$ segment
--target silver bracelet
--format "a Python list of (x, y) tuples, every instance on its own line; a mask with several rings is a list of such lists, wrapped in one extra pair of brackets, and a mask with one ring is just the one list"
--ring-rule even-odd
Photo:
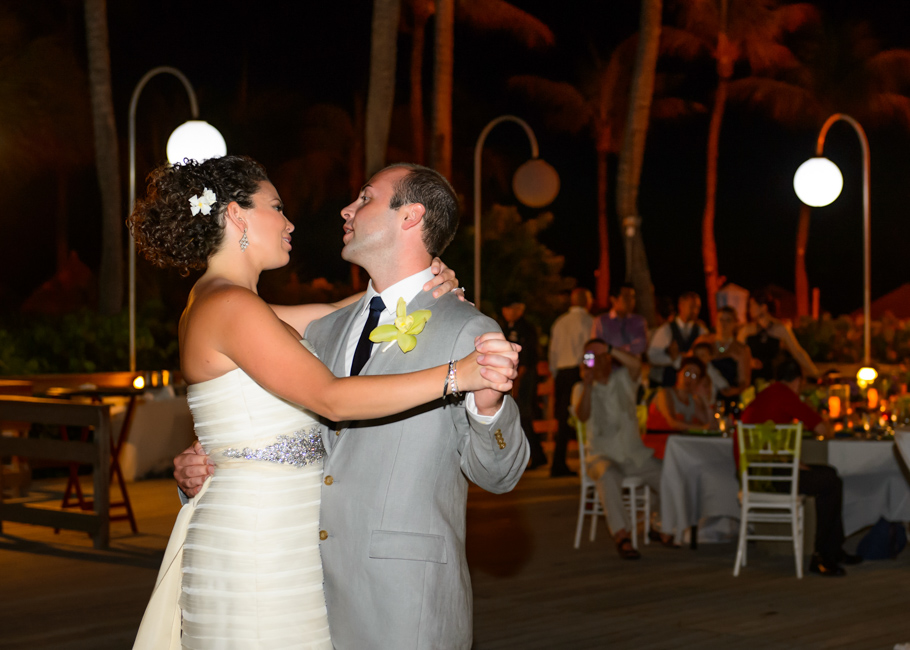
[(457, 399), (461, 397), (460, 393), (458, 389), (457, 378), (457, 372), (456, 365), (457, 361), (452, 361), (450, 366), (449, 377), (451, 382), (450, 389), (452, 395)]
[(450, 383), (454, 376), (454, 367), (455, 361), (451, 359), (448, 364), (448, 369), (447, 374), (445, 380), (442, 398), (445, 399), (449, 388)]

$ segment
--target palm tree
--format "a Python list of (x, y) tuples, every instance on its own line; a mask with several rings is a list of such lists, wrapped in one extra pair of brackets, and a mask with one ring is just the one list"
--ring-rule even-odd
[(642, 0), (639, 37), (622, 146), (618, 166), (617, 189), (617, 210), (626, 242), (626, 276), (636, 288), (638, 310), (652, 325), (655, 320), (655, 309), (653, 287), (641, 232), (638, 210), (638, 193), (646, 139), (655, 82), (661, 31), (662, 0)]
[[(574, 134), (586, 129), (590, 132), (597, 156), (597, 203), (599, 258), (596, 276), (595, 301), (600, 308), (607, 308), (610, 280), (608, 224), (608, 156), (619, 152), (621, 148), (631, 77), (639, 35), (634, 34), (616, 46), (607, 62), (596, 56), (593, 73), (579, 85), (554, 81), (531, 75), (519, 75), (509, 79), (509, 87), (517, 90), (547, 108), (543, 122), (550, 128)], [(704, 110), (702, 106), (674, 97), (663, 97), (654, 99), (650, 116), (657, 119), (676, 117), (680, 115)], [(676, 30), (662, 30), (660, 46), (661, 54), (681, 54), (677, 49), (691, 46), (691, 39), (676, 39)], [(692, 58), (692, 53), (684, 51), (685, 58)]]
[[(910, 49), (883, 49), (867, 23), (845, 24), (824, 20), (815, 40), (809, 42), (801, 52), (806, 60), (808, 72), (808, 89), (799, 105), (799, 114), (812, 118), (814, 127), (818, 127), (827, 116), (837, 112), (848, 113), (866, 126), (878, 126), (895, 123), (910, 131), (910, 100), (907, 90), (910, 85)], [(798, 316), (809, 315), (809, 285), (805, 264), (805, 257), (810, 227), (811, 209), (803, 204), (800, 213), (797, 231), (795, 278)]]
[(385, 165), (385, 160), (394, 102), (395, 78), (397, 51), (397, 40), (401, 0), (374, 0), (372, 27), (369, 86), (366, 107), (365, 140), (365, 176), (369, 177)]
[[(713, 323), (716, 312), (716, 293), (720, 288), (714, 227), (719, 143), (721, 127), (728, 96), (737, 91), (730, 86), (743, 80), (731, 81), (737, 62), (747, 62), (751, 75), (744, 84), (754, 93), (760, 93), (781, 82), (769, 78), (774, 73), (798, 68), (799, 64), (793, 53), (781, 43), (784, 36), (816, 21), (818, 15), (816, 8), (808, 4), (779, 5), (776, 0), (685, 0), (682, 4), (682, 20), (685, 27), (696, 37), (711, 43), (718, 76), (708, 134), (706, 180), (706, 196), (702, 224), (702, 252), (709, 314)], [(777, 86), (778, 96), (782, 94)]]
[(121, 310), (123, 299), (123, 261), (122, 240), (124, 231), (119, 166), (119, 153), (111, 86), (111, 73), (106, 6), (106, 0), (85, 0), (85, 15), (91, 103), (94, 127), (95, 159), (102, 200), (102, 246), (99, 285), (99, 310), (104, 314), (115, 314)]
[[(503, 31), (518, 39), (528, 48), (548, 47), (555, 43), (555, 38), (551, 30), (537, 18), (503, 0), (456, 0), (436, 0), (435, 24), (431, 159), (433, 167), (447, 177), (451, 177), (452, 157), (452, 98), (454, 51), (454, 20), (460, 20), (477, 31)], [(415, 53), (412, 49), (412, 95), (414, 91), (414, 81), (420, 81), (420, 74), (413, 69)]]

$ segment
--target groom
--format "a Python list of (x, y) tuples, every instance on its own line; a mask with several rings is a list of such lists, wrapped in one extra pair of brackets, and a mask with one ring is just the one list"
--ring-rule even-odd
[[(463, 400), (448, 398), (378, 421), (336, 423), (323, 435), (327, 451), (320, 523), (320, 534), (328, 612), (334, 646), (340, 650), (371, 648), (470, 648), (472, 643), (472, 594), (465, 554), (465, 520), (468, 479), (494, 494), (509, 491), (516, 485), (527, 463), (530, 449), (519, 424), (518, 410), (511, 398), (489, 389), (467, 395)], [(429, 262), (451, 242), (457, 227), (457, 200), (449, 183), (438, 172), (415, 165), (392, 165), (372, 177), (352, 204), (344, 208), (343, 258), (366, 269), (372, 280), (362, 300), (311, 324), (305, 333), (320, 357), (338, 377), (353, 374), (393, 374), (437, 366), (472, 352), (476, 335), (499, 329), (495, 323), (449, 293), (436, 300), (421, 288), (432, 276)], [(399, 296), (407, 303), (407, 313), (427, 308), (432, 314), (412, 351), (403, 354), (398, 346), (371, 345), (361, 335), (376, 326), (393, 323)], [(192, 454), (181, 454), (175, 474), (183, 487), (181, 463), (192, 462)]]

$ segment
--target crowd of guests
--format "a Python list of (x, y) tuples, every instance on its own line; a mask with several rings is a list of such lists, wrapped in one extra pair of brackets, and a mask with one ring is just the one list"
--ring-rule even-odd
[[(565, 460), (574, 420), (585, 423), (585, 455), (588, 474), (595, 481), (618, 552), (623, 559), (639, 559), (640, 553), (631, 545), (629, 516), (622, 504), (622, 479), (637, 476), (652, 489), (652, 519), (659, 510), (661, 462), (669, 433), (714, 427), (722, 420), (740, 419), (745, 423), (803, 421), (806, 429), (830, 436), (826, 422), (797, 397), (804, 376), (818, 376), (818, 371), (789, 326), (775, 317), (773, 299), (760, 293), (750, 297), (747, 322), (741, 322), (732, 306), (719, 308), (713, 330), (700, 321), (701, 299), (695, 292), (681, 294), (674, 309), (657, 328), (649, 329), (644, 318), (635, 313), (635, 289), (625, 284), (611, 293), (610, 310), (596, 317), (591, 314), (591, 293), (581, 288), (572, 292), (570, 309), (553, 323), (547, 355), (555, 386), (554, 413), (559, 423), (550, 475), (554, 477), (573, 475)], [(842, 484), (831, 467), (801, 466), (800, 492), (816, 496), (817, 514), (816, 544), (809, 570), (824, 575), (844, 575), (842, 564), (859, 560), (840, 549), (844, 538), (841, 517)], [(510, 305), (503, 309), (504, 329), (508, 338), (525, 346), (533, 329), (522, 324), (523, 305)], [(548, 462), (533, 428), (524, 428), (532, 444), (531, 469)], [(537, 379), (532, 394), (518, 389), (519, 407), (532, 416)], [(668, 546), (675, 546), (669, 535), (653, 532), (654, 539)], [(527, 363), (537, 365), (536, 345), (534, 353), (527, 352)], [(744, 410), (744, 395), (748, 390), (751, 403)]]

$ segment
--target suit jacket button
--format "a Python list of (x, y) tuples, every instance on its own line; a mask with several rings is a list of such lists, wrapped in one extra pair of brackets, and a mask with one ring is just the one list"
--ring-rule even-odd
[(323, 530), (322, 529), (319, 533), (319, 538), (321, 541), (325, 541), (327, 539), (328, 535), (327, 531)]
[(325, 475), (324, 481), (325, 485), (329, 486), (333, 484), (333, 478), (331, 475), (327, 475), (326, 477)]

